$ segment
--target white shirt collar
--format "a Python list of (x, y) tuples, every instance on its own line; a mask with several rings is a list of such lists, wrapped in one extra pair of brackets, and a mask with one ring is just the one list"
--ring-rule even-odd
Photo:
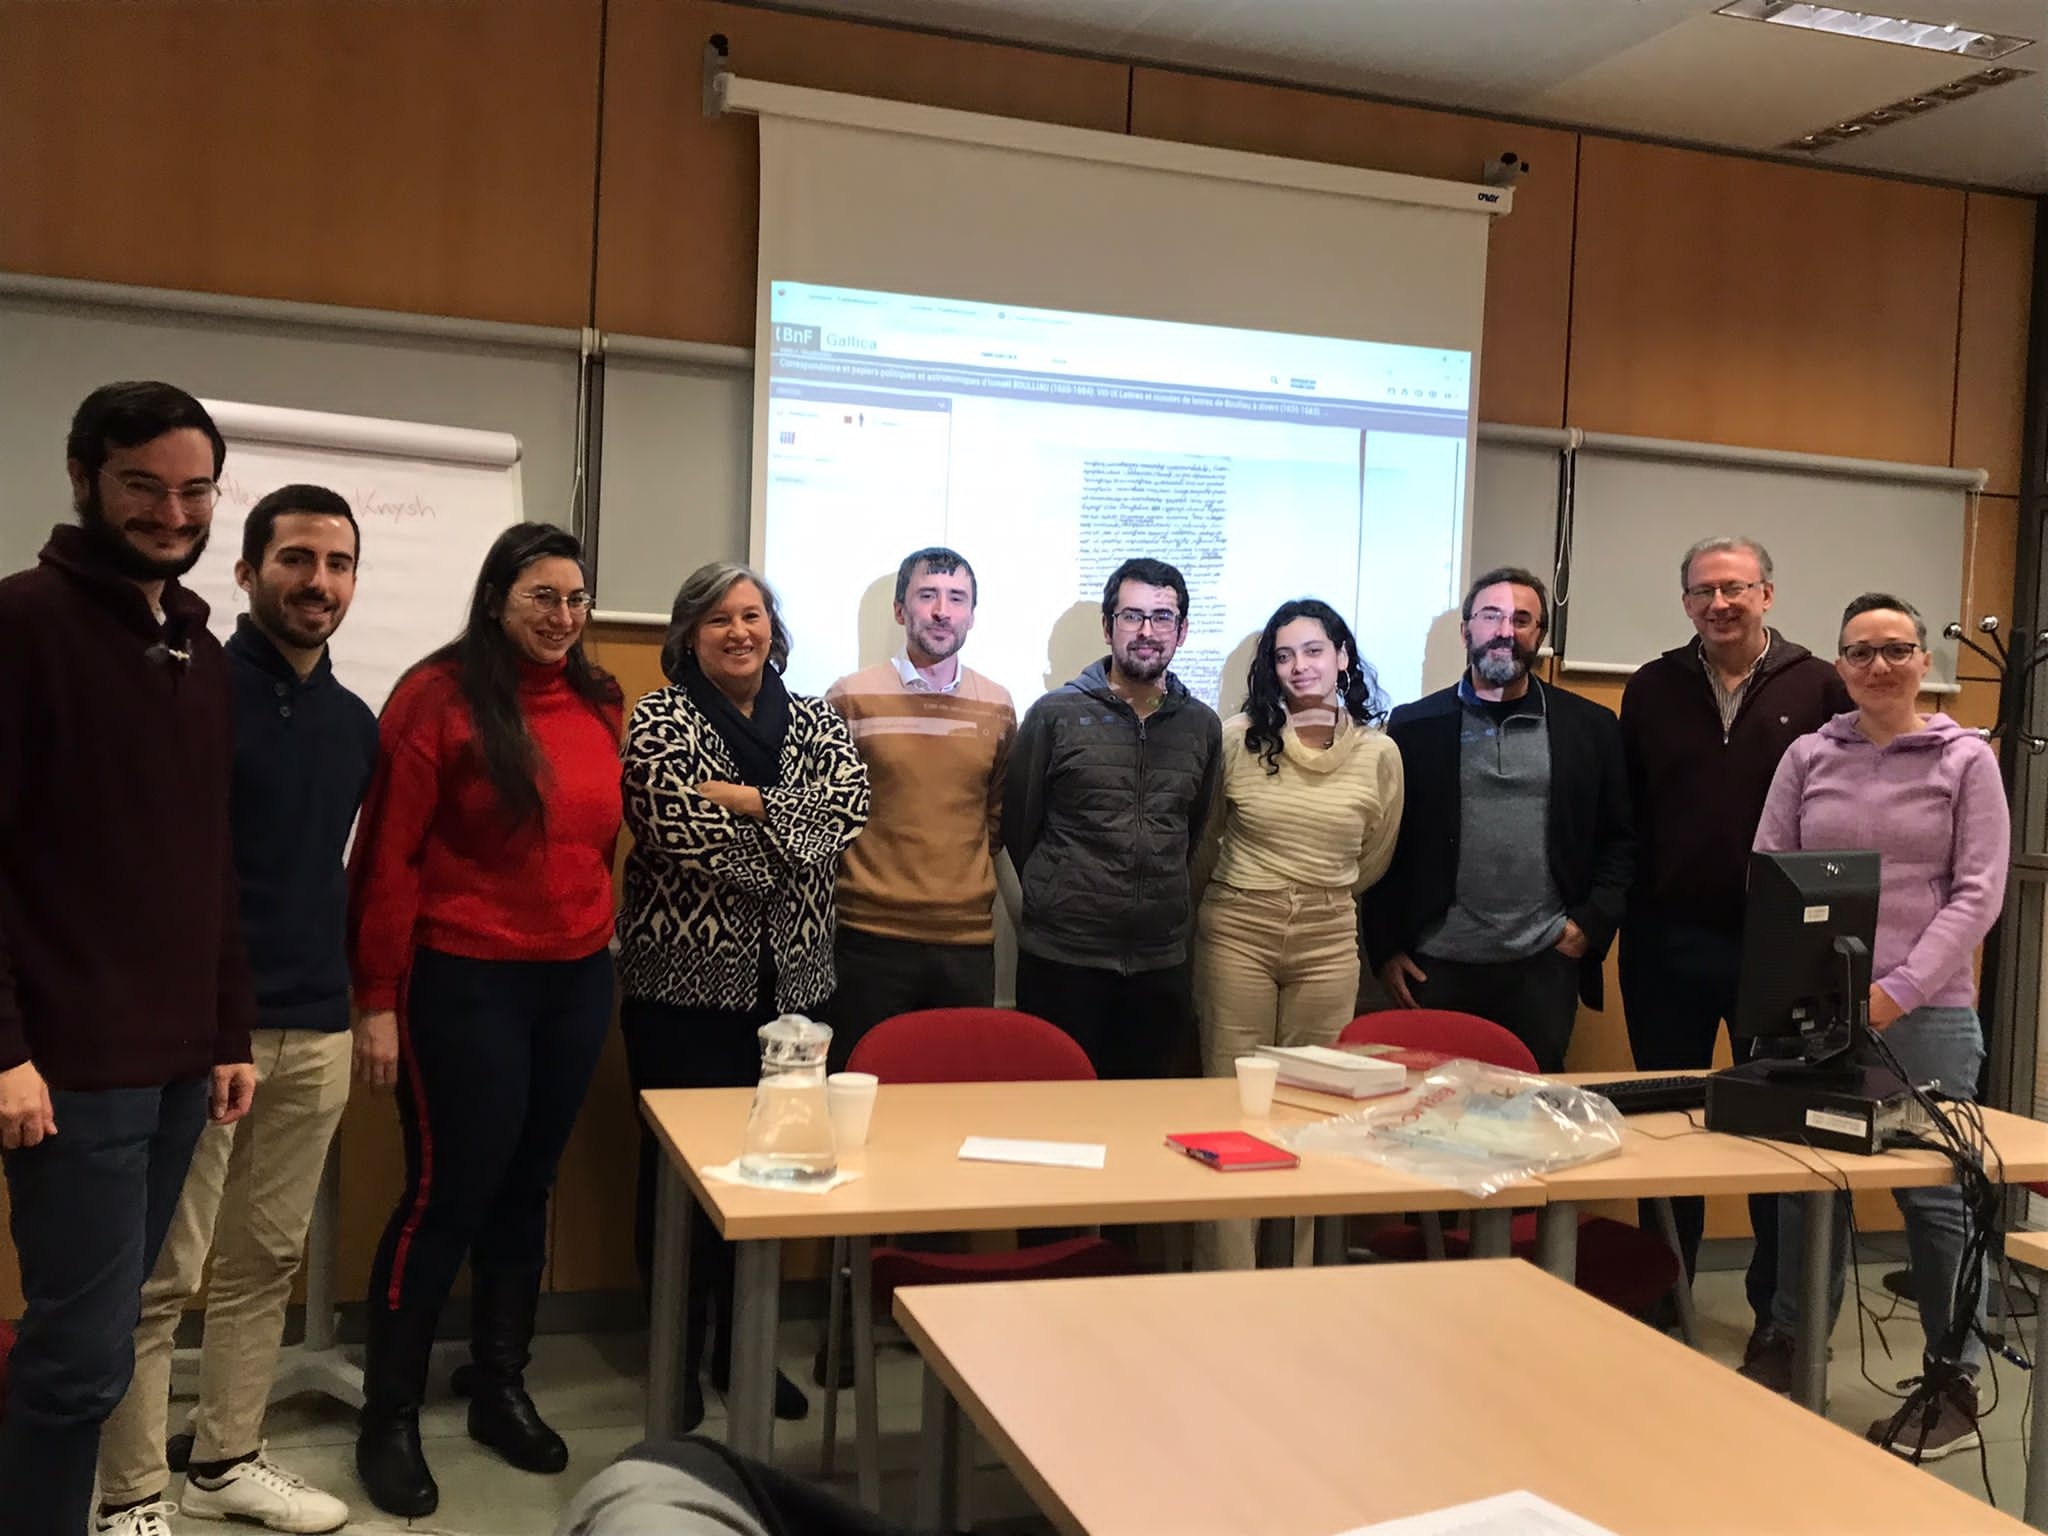
[(906, 691), (928, 693), (951, 694), (957, 691), (964, 675), (964, 666), (960, 663), (957, 652), (950, 659), (954, 667), (952, 680), (941, 687), (934, 687), (908, 658), (907, 649), (898, 651), (891, 660)]

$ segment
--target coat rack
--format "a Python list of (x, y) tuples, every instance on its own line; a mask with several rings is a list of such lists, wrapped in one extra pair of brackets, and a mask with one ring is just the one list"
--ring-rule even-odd
[(1962, 622), (1950, 622), (1942, 632), (1945, 638), (1954, 639), (1990, 665), (1994, 675), (1987, 677), (1958, 677), (1959, 682), (1993, 683), (2000, 690), (1995, 726), (1979, 733), (1989, 741), (2009, 735), (2022, 742), (2033, 756), (2048, 752), (2048, 738), (2032, 731), (2029, 688), (2035, 669), (2048, 659), (2048, 629), (2033, 635), (2030, 653), (2020, 657), (2010, 652), (2001, 634), (2001, 621), (1997, 615), (1984, 615), (1974, 627), (1991, 642), (1989, 649), (1969, 637)]

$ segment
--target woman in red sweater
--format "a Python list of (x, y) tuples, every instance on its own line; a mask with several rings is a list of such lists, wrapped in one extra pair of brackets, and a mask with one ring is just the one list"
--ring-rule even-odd
[(438, 1313), (466, 1256), (473, 1272), (472, 1364), (457, 1373), (456, 1390), (469, 1394), (469, 1433), (526, 1471), (561, 1472), (566, 1446), (540, 1418), (523, 1386), (544, 1254), (547, 1201), (560, 1157), (599, 1057), (612, 1009), (613, 854), (622, 815), (617, 754), (623, 703), (617, 682), (585, 658), (581, 641), (591, 599), (576, 539), (552, 525), (524, 523), (505, 530), (485, 557), (462, 635), (403, 677), (381, 714), (379, 763), (362, 810), (349, 874), (358, 1076), (396, 1087), (406, 1153), (406, 1185), (373, 1260), (358, 1472), (374, 1503), (396, 1516), (431, 1514), (439, 1494), (419, 1445), (418, 1416)]

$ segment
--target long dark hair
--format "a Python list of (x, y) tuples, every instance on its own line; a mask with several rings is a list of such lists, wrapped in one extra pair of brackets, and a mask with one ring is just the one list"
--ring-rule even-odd
[(1312, 597), (1284, 602), (1266, 622), (1248, 670), (1245, 711), (1251, 719), (1245, 737), (1247, 748), (1262, 759), (1268, 774), (1277, 774), (1287, 708), (1275, 665), (1276, 636), (1282, 628), (1300, 618), (1319, 622), (1332, 644), (1343, 648), (1349, 661), (1338, 677), (1338, 695), (1344, 710), (1360, 725), (1372, 725), (1386, 718), (1387, 704), (1373, 668), (1364, 660), (1353, 633), (1332, 606)]
[[(537, 560), (560, 556), (584, 566), (580, 543), (572, 534), (549, 523), (521, 522), (506, 529), (491, 545), (479, 570), (463, 630), (454, 641), (429, 655), (420, 666), (453, 661), (486, 772), (513, 827), (523, 826), (543, 812), (538, 756), (518, 698), (520, 653), (501, 625), (503, 605), (518, 576)], [(564, 677), (570, 688), (600, 715), (623, 700), (617, 680), (586, 657), (580, 635), (566, 654)]]

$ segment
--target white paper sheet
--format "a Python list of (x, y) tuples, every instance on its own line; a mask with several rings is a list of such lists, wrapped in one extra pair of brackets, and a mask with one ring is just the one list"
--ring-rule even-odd
[(699, 1171), (704, 1177), (717, 1182), (743, 1186), (754, 1189), (778, 1190), (806, 1194), (822, 1194), (859, 1178), (860, 1171), (839, 1167), (829, 1179), (804, 1184), (788, 1183), (772, 1183), (747, 1177), (740, 1172), (738, 1159), (726, 1164), (706, 1166)]
[(1100, 1169), (1106, 1165), (1106, 1145), (1039, 1140), (969, 1136), (963, 1142), (958, 1153), (959, 1159), (1075, 1168)]
[(1611, 1530), (1594, 1524), (1524, 1489), (1435, 1511), (1356, 1528), (1340, 1536), (1444, 1536), (1616, 1536)]

